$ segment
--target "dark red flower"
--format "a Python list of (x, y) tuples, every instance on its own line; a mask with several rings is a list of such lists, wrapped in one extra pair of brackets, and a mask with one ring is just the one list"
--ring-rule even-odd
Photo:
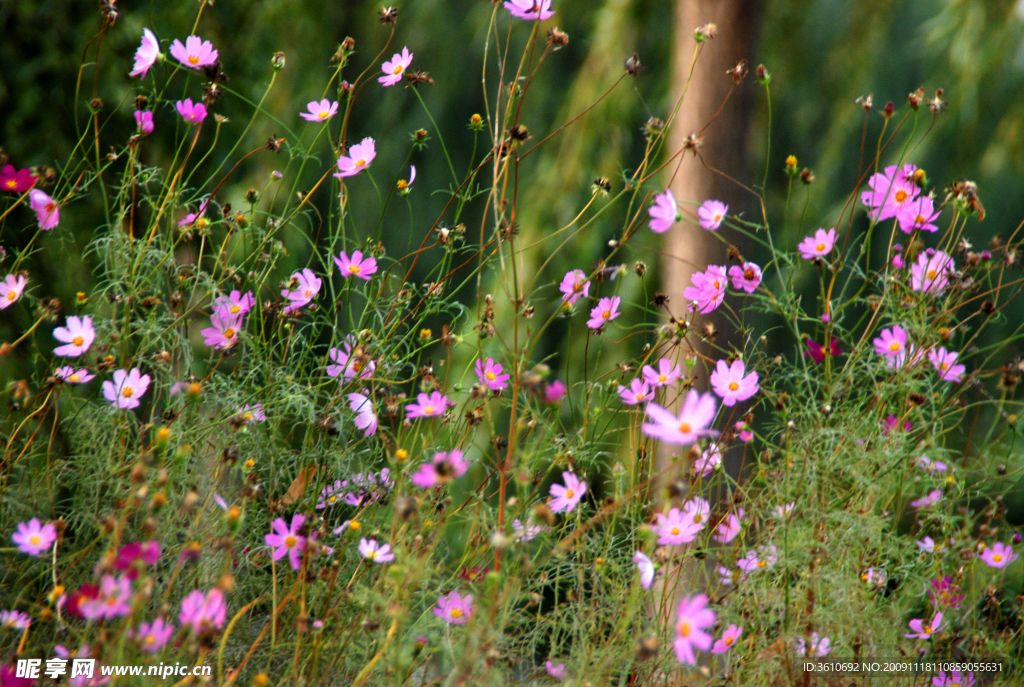
[(825, 360), (826, 354), (835, 357), (842, 355), (843, 351), (839, 347), (837, 341), (829, 335), (828, 340), (828, 351), (820, 344), (815, 341), (809, 339), (805, 342), (809, 350), (804, 352), (804, 357), (810, 357), (816, 364), (820, 364)]

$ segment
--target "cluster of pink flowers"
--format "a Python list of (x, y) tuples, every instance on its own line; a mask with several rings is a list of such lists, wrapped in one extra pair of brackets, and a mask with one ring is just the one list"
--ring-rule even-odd
[(244, 327), (244, 316), (255, 306), (255, 298), (252, 291), (242, 295), (240, 291), (232, 291), (230, 295), (218, 297), (214, 302), (211, 320), (212, 327), (201, 330), (205, 345), (220, 349), (228, 349), (236, 345), (239, 340), (238, 336)]
[(702, 498), (696, 497), (683, 504), (682, 510), (672, 507), (668, 514), (658, 513), (656, 517), (656, 523), (653, 529), (655, 533), (659, 535), (658, 545), (680, 545), (689, 543), (695, 540), (698, 534), (706, 527), (710, 513), (710, 504)]

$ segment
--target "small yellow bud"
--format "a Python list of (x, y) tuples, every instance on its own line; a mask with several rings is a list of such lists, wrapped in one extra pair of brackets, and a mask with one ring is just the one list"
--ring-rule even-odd
[(786, 167), (795, 167), (797, 164), (797, 158), (793, 155), (789, 155), (786, 159)]
[(250, 470), (255, 466), (255, 461), (251, 458), (245, 461), (244, 465), (245, 469)]
[(398, 449), (395, 454), (395, 459), (398, 461), (403, 461), (407, 460), (409, 456), (408, 452), (404, 449)]

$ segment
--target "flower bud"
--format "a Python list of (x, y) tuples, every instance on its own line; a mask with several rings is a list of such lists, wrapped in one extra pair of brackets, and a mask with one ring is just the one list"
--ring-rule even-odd
[(279, 71), (285, 68), (286, 63), (285, 54), (284, 52), (276, 52), (272, 57), (272, 66), (275, 71)]

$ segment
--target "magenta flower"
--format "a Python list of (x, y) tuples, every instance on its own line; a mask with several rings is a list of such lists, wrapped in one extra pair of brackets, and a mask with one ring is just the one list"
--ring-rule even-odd
[[(810, 639), (810, 654), (822, 657), (831, 652), (831, 645), (829, 637), (820, 637), (817, 632), (812, 632)], [(807, 642), (803, 637), (796, 640), (795, 653), (803, 657), (807, 652)]]
[(365, 559), (378, 564), (382, 564), (395, 560), (395, 554), (391, 552), (391, 548), (389, 544), (379, 544), (376, 540), (370, 539), (362, 538), (358, 546), (358, 550), (361, 556)]
[(553, 512), (570, 512), (574, 510), (587, 490), (587, 483), (577, 478), (575, 474), (566, 470), (562, 475), (564, 486), (556, 483), (550, 486), (549, 493), (553, 498), (548, 504)]
[(131, 612), (131, 579), (126, 575), (121, 575), (116, 578), (111, 575), (104, 575), (100, 582), (98, 595), (85, 601), (80, 602), (79, 608), (83, 617), (88, 620), (109, 619), (126, 615)]
[(30, 520), (18, 524), (15, 532), (11, 538), (22, 553), (36, 557), (51, 548), (57, 538), (56, 527), (48, 521), (44, 526), (37, 517)]
[(281, 296), (290, 301), (289, 305), (284, 308), (284, 312), (291, 312), (299, 309), (310, 303), (318, 294), (322, 284), (321, 280), (308, 268), (304, 268), (301, 272), (293, 273), (289, 286), (294, 285), (294, 288), (281, 290)]
[(649, 365), (645, 365), (642, 369), (642, 374), (644, 381), (654, 387), (660, 387), (669, 385), (682, 375), (682, 371), (679, 365), (673, 365), (672, 361), (662, 357), (657, 364), (657, 370), (653, 367)]
[(464, 457), (462, 451), (456, 449), (449, 452), (441, 452), (435, 453), (431, 460), (420, 465), (419, 470), (410, 477), (412, 483), (421, 488), (430, 488), (447, 483), (461, 476), (468, 470), (469, 462)]
[(342, 178), (353, 176), (366, 169), (376, 156), (375, 144), (374, 139), (368, 137), (363, 139), (360, 143), (353, 145), (348, 151), (348, 155), (340, 156), (337, 161), (337, 165), (339, 172), (334, 174), (335, 177)]
[(745, 511), (741, 508), (735, 513), (730, 513), (719, 523), (712, 538), (719, 543), (727, 543), (731, 541), (738, 535), (741, 530), (741, 521)]
[(876, 222), (895, 217), (901, 208), (917, 197), (919, 190), (913, 180), (914, 174), (918, 169), (914, 166), (906, 163), (901, 169), (894, 166), (889, 166), (884, 169), (884, 173), (874, 173), (867, 183), (871, 191), (866, 191), (861, 194), (861, 201), (868, 209), (868, 215)]
[(937, 350), (933, 350), (928, 353), (928, 359), (939, 374), (939, 378), (944, 381), (953, 382), (961, 382), (966, 369), (964, 365), (956, 363), (959, 353), (952, 351), (947, 351), (943, 346)]
[(940, 294), (947, 287), (949, 274), (954, 270), (955, 266), (953, 259), (942, 251), (936, 251), (931, 254), (927, 251), (918, 256), (917, 260), (911, 268), (911, 286), (914, 291)]
[(36, 179), (28, 168), (24, 168), (20, 170), (16, 170), (13, 165), (7, 164), (0, 171), (0, 190), (17, 193), (22, 193), (29, 190), (35, 184)]
[(566, 273), (560, 285), (559, 290), (563, 295), (562, 300), (568, 302), (570, 306), (575, 304), (581, 296), (588, 297), (589, 295), (590, 282), (586, 279), (585, 273), (579, 269), (575, 269)]
[(986, 563), (989, 567), (998, 568), (1003, 568), (1020, 557), (1012, 551), (1011, 546), (998, 542), (991, 547), (986, 547), (980, 556), (981, 560)]
[(654, 203), (649, 210), (650, 219), (649, 224), (650, 229), (656, 233), (660, 234), (668, 231), (674, 223), (680, 221), (682, 217), (678, 209), (678, 205), (670, 188), (663, 193), (655, 195)]
[(56, 328), (53, 333), (54, 337), (65, 344), (54, 349), (54, 355), (66, 357), (78, 357), (87, 351), (95, 339), (95, 332), (92, 322), (91, 317), (87, 316), (80, 318), (76, 316), (67, 317), (66, 326)]
[(904, 634), (904, 638), (913, 638), (926, 640), (930, 639), (933, 634), (941, 628), (943, 613), (937, 612), (931, 621), (927, 622), (923, 619), (914, 619), (909, 622), (909, 626), (912, 631), (911, 633)]
[(657, 513), (656, 518), (656, 523), (652, 530), (660, 536), (656, 542), (660, 545), (680, 545), (692, 542), (703, 528), (703, 524), (694, 522), (692, 515), (673, 507), (667, 514)]
[(65, 366), (55, 370), (54, 376), (66, 383), (83, 384), (88, 382), (95, 378), (95, 375), (90, 374), (87, 369), (83, 368), (77, 370), (70, 366)]
[[(691, 277), (692, 286), (684, 288), (683, 295), (687, 300), (694, 302), (699, 312), (706, 315), (719, 307), (724, 299), (727, 282), (725, 266), (709, 265), (705, 272), (696, 272)], [(690, 305), (691, 311), (694, 306)]]
[(741, 636), (743, 632), (743, 627), (731, 624), (724, 632), (721, 638), (715, 642), (711, 650), (712, 654), (721, 654), (727, 652), (737, 641)]
[(615, 319), (621, 314), (618, 309), (621, 299), (617, 295), (610, 298), (606, 297), (600, 299), (598, 303), (591, 311), (590, 318), (587, 322), (588, 327), (593, 330), (601, 329), (604, 325)]
[(305, 521), (305, 515), (297, 513), (293, 515), (290, 528), (283, 518), (276, 518), (272, 523), (272, 533), (265, 535), (265, 544), (273, 549), (272, 559), (276, 561), (288, 555), (292, 569), (298, 570), (301, 566), (302, 554), (306, 540), (299, 532)]
[(932, 682), (933, 687), (973, 687), (975, 683), (973, 672), (965, 673), (958, 671), (953, 671), (948, 674), (944, 671), (940, 671), (938, 676), (933, 677)]
[(499, 391), (507, 388), (510, 377), (509, 373), (503, 373), (503, 366), (497, 363), (491, 358), (487, 358), (485, 362), (479, 358), (476, 362), (476, 373), (480, 383), (486, 386), (493, 391)]
[(113, 375), (113, 381), (103, 381), (102, 390), (104, 397), (118, 409), (134, 409), (140, 405), (140, 399), (145, 393), (151, 381), (149, 375), (141, 375), (138, 368), (132, 368), (130, 372), (120, 369), (116, 370)]
[(154, 33), (149, 28), (144, 28), (143, 33), (142, 41), (135, 54), (133, 69), (129, 74), (130, 77), (134, 77), (145, 78), (148, 71), (155, 63), (160, 55), (160, 45)]
[(907, 343), (907, 333), (901, 326), (897, 325), (889, 329), (885, 329), (881, 332), (880, 337), (874, 339), (873, 342), (876, 353), (890, 359), (894, 358), (906, 352)]
[(198, 69), (215, 63), (218, 58), (218, 51), (214, 49), (211, 43), (193, 35), (188, 37), (184, 45), (176, 38), (170, 47), (170, 54), (184, 66), (193, 69)]
[(343, 349), (332, 347), (329, 351), (329, 357), (335, 364), (326, 366), (326, 372), (329, 377), (336, 377), (342, 374), (344, 379), (351, 379), (358, 376), (365, 379), (371, 378), (377, 368), (373, 360), (365, 361), (362, 356), (352, 356), (352, 346), (356, 341), (354, 337), (350, 335), (343, 343)]
[(546, 660), (545, 667), (546, 673), (551, 677), (558, 679), (564, 679), (568, 673), (564, 663), (555, 664), (550, 660)]
[(156, 653), (162, 650), (172, 636), (174, 631), (174, 625), (166, 622), (162, 617), (158, 617), (151, 623), (141, 623), (136, 632), (136, 636), (143, 651), (150, 653)]
[(655, 394), (646, 381), (644, 381), (639, 378), (634, 378), (627, 388), (624, 384), (618, 388), (618, 392), (623, 403), (630, 405), (636, 405), (650, 400), (654, 398)]
[(32, 189), (29, 193), (29, 202), (31, 207), (36, 214), (39, 228), (43, 230), (51, 230), (59, 224), (59, 209), (54, 199), (46, 193), (38, 189)]
[(470, 594), (462, 596), (456, 591), (452, 591), (438, 599), (437, 605), (433, 610), (434, 614), (443, 619), (449, 624), (458, 625), (467, 623), (474, 610), (472, 604), (474, 596)]
[(217, 349), (229, 349), (238, 343), (238, 335), (243, 325), (241, 316), (229, 315), (225, 316), (220, 312), (215, 312), (211, 317), (212, 327), (204, 329), (200, 332), (204, 339), (204, 344)]
[(413, 60), (413, 53), (409, 52), (408, 47), (403, 47), (402, 52), (394, 54), (390, 61), (385, 61), (382, 65), (382, 69), (384, 76), (379, 77), (378, 80), (384, 87), (390, 87), (402, 81), (403, 75)]
[(697, 213), (700, 226), (706, 230), (714, 231), (718, 229), (728, 212), (728, 205), (716, 200), (706, 200), (698, 209)]
[(417, 403), (413, 403), (406, 406), (407, 417), (413, 419), (435, 417), (442, 415), (450, 405), (456, 405), (438, 391), (434, 391), (429, 396), (425, 393), (419, 393), (417, 397)]
[(710, 381), (715, 393), (723, 399), (723, 405), (731, 407), (737, 403), (749, 399), (759, 391), (758, 381), (759, 377), (757, 371), (745, 375), (745, 366), (742, 360), (736, 360), (730, 365), (724, 360), (718, 360), (715, 371), (711, 373)]
[(803, 352), (805, 357), (809, 357), (817, 364), (821, 364), (827, 356), (837, 357), (843, 353), (843, 350), (838, 346), (838, 342), (830, 334), (827, 341), (828, 345), (827, 349), (820, 344), (810, 339), (805, 341), (808, 351)]
[(222, 318), (230, 316), (243, 316), (249, 312), (255, 305), (255, 299), (252, 291), (247, 292), (243, 295), (240, 291), (234, 290), (227, 296), (220, 296), (213, 301), (213, 309), (215, 313), (219, 313)]
[(343, 277), (347, 277), (354, 276), (367, 281), (378, 271), (377, 261), (372, 257), (368, 256), (364, 257), (361, 251), (355, 250), (350, 258), (345, 251), (341, 251), (338, 257), (334, 259)]
[[(895, 414), (891, 414), (882, 422), (882, 431), (884, 435), (888, 435), (899, 427), (899, 420)], [(908, 420), (904, 422), (903, 428), (905, 431), (909, 431), (913, 424)]]
[(129, 579), (133, 580), (137, 578), (140, 568), (145, 568), (156, 564), (159, 560), (161, 551), (159, 542), (155, 540), (145, 542), (132, 542), (121, 547), (114, 561), (114, 567), (118, 570), (126, 572)]
[(742, 290), (748, 293), (754, 293), (762, 280), (762, 273), (761, 269), (757, 264), (749, 262), (745, 262), (742, 266), (734, 265), (729, 268), (728, 273), (732, 286), (736, 290)]
[(567, 389), (564, 383), (559, 380), (555, 380), (549, 384), (544, 388), (543, 397), (544, 401), (549, 404), (559, 403), (564, 398), (567, 393)]
[(5, 309), (18, 300), (22, 294), (26, 285), (27, 281), (24, 276), (10, 274), (5, 277), (4, 281), (0, 282), (0, 310)]
[(153, 113), (150, 111), (135, 110), (134, 117), (138, 128), (144, 136), (153, 132), (155, 128), (153, 117)]
[(805, 237), (803, 241), (797, 246), (797, 250), (801, 252), (801, 257), (808, 260), (828, 255), (832, 250), (834, 246), (836, 237), (836, 232), (834, 228), (828, 230), (828, 232), (819, 228), (815, 233), (813, 237)]
[(226, 605), (224, 601), (223, 594), (219, 589), (213, 588), (205, 595), (198, 589), (194, 590), (183, 599), (179, 619), (183, 626), (190, 626), (195, 633), (202, 633), (210, 629), (218, 629), (224, 626), (226, 618)]
[(947, 607), (959, 609), (964, 595), (958, 593), (960, 589), (959, 585), (953, 584), (949, 576), (944, 576), (941, 580), (937, 578), (931, 579), (931, 588), (927, 591), (932, 602), (937, 606)]
[(909, 234), (916, 230), (920, 230), (935, 233), (939, 227), (933, 223), (940, 216), (941, 211), (935, 211), (933, 200), (927, 196), (921, 196), (902, 205), (896, 215), (897, 220), (902, 231)]
[(943, 496), (943, 492), (940, 490), (934, 490), (919, 499), (911, 501), (910, 505), (915, 508), (924, 508), (933, 505), (941, 500)]
[(208, 113), (204, 104), (200, 103), (193, 104), (192, 99), (188, 98), (183, 101), (176, 101), (176, 108), (181, 117), (188, 123), (197, 124), (202, 122), (206, 117)]
[(310, 122), (324, 122), (336, 115), (338, 108), (338, 103), (324, 99), (319, 102), (314, 101), (308, 102), (308, 112), (299, 113), (301, 117)]
[[(5, 610), (0, 612), (0, 628), (4, 627), (16, 630), (23, 630), (29, 627), (31, 623), (31, 617), (25, 613), (15, 610)], [(29, 685), (33, 682), (29, 680)], [(6, 685), (6, 681), (2, 684)]]
[(674, 645), (676, 656), (680, 663), (696, 664), (694, 649), (701, 651), (707, 651), (712, 646), (713, 640), (712, 636), (703, 631), (716, 623), (715, 613), (711, 609), (707, 608), (708, 600), (707, 596), (701, 594), (693, 597), (685, 597), (678, 606), (675, 630), (676, 634)]
[(636, 564), (640, 573), (640, 578), (642, 589), (648, 589), (652, 586), (656, 573), (653, 561), (641, 551), (636, 551), (633, 558), (634, 563)]
[(551, 0), (509, 0), (504, 3), (505, 9), (509, 10), (513, 17), (530, 21), (545, 21), (555, 14), (551, 9)]
[(644, 423), (642, 428), (645, 435), (674, 444), (691, 444), (703, 436), (710, 436), (719, 434), (716, 430), (708, 429), (717, 411), (715, 399), (711, 393), (700, 394), (692, 388), (688, 393), (678, 418), (671, 412), (655, 403), (649, 403), (646, 408), (647, 417), (654, 422)]
[(722, 464), (722, 454), (718, 445), (714, 444), (702, 451), (700, 457), (694, 461), (694, 473), (702, 477), (710, 473)]
[(357, 428), (364, 431), (364, 436), (372, 436), (376, 433), (378, 426), (378, 418), (373, 408), (373, 404), (367, 396), (357, 393), (350, 393), (347, 396), (351, 410), (357, 414), (354, 423)]

